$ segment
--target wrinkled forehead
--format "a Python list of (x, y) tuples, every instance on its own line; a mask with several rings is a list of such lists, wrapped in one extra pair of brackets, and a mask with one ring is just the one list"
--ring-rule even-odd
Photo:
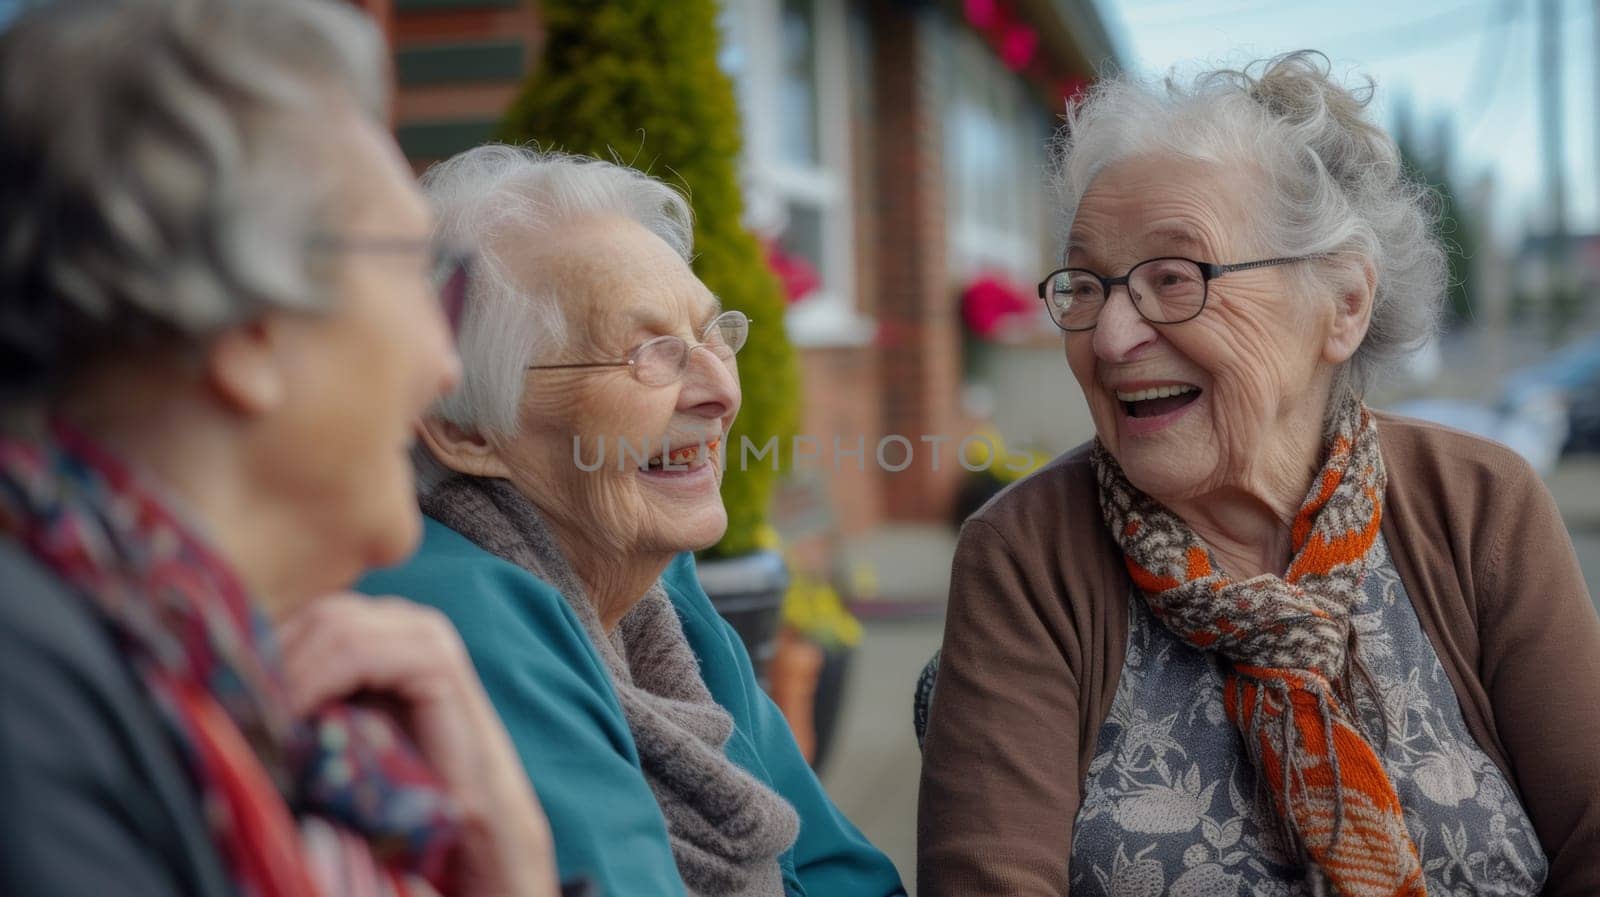
[(632, 219), (608, 216), (581, 219), (562, 226), (558, 233), (529, 236), (523, 248), (523, 264), (513, 266), (523, 278), (542, 278), (560, 299), (564, 316), (575, 325), (575, 339), (601, 343), (653, 333), (678, 333), (698, 330), (720, 311), (720, 303), (694, 274), (686, 261), (661, 238)]
[(1108, 165), (1090, 183), (1076, 209), (1063, 254), (1065, 263), (1099, 270), (1122, 269), (1144, 259), (1161, 255), (1174, 255), (1227, 264), (1252, 251), (1260, 242), (1257, 238), (1263, 183), (1253, 167), (1164, 155), (1130, 158)]

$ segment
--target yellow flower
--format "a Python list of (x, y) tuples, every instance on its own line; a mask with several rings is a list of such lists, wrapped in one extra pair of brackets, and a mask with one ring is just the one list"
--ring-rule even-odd
[(847, 609), (837, 591), (825, 582), (807, 576), (796, 576), (785, 597), (783, 608), (783, 622), (810, 639), (822, 645), (851, 647), (859, 643), (862, 636), (862, 625)]
[(754, 530), (753, 541), (757, 549), (775, 551), (780, 549), (782, 542), (780, 534), (772, 524), (763, 522)]

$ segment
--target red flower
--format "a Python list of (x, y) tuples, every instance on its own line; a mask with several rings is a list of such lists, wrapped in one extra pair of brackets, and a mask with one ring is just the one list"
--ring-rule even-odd
[(985, 30), (994, 26), (998, 23), (1000, 16), (1000, 9), (997, 0), (965, 0), (964, 5), (965, 16), (968, 23), (978, 30)]
[(991, 274), (978, 277), (963, 290), (961, 297), (961, 312), (964, 324), (971, 333), (982, 339), (993, 339), (1022, 316), (1026, 316), (1034, 312), (1034, 303), (1029, 301), (1026, 292), (1001, 276)]
[(1000, 41), (999, 52), (1002, 63), (1013, 71), (1021, 71), (1027, 67), (1033, 58), (1038, 46), (1038, 35), (1033, 29), (1025, 25), (1018, 24), (1007, 28)]
[(1058, 86), (1058, 91), (1066, 106), (1070, 107), (1082, 99), (1091, 83), (1086, 79), (1076, 75), (1069, 75), (1061, 80)]
[(802, 256), (785, 251), (777, 241), (771, 239), (762, 241), (769, 267), (777, 277), (782, 285), (787, 303), (792, 304), (805, 298), (822, 286), (821, 276), (807, 259)]

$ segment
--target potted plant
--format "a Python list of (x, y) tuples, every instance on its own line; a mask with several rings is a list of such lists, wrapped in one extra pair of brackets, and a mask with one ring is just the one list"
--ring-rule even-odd
[(661, 175), (684, 189), (694, 212), (694, 271), (726, 308), (744, 311), (755, 324), (739, 357), (743, 404), (727, 445), (727, 470), (721, 489), (730, 521), (724, 539), (700, 556), (701, 579), (713, 601), (740, 633), (760, 671), (771, 652), (789, 576), (766, 518), (777, 475), (772, 459), (741, 464), (745, 440), (759, 450), (776, 437), (780, 461), (797, 427), (799, 394), (795, 357), (783, 327), (784, 297), (756, 239), (741, 223), (743, 201), (737, 179), (740, 131), (733, 87), (716, 62), (719, 36), (714, 0), (640, 0), (625, 4), (596, 4), (582, 0), (546, 0), (541, 4), (546, 40), (541, 58), (502, 126), (500, 139), (625, 160), (632, 166)]
[(1001, 433), (991, 425), (979, 429), (976, 435), (983, 437), (973, 444), (973, 452), (966, 462), (980, 469), (966, 473), (957, 492), (951, 523), (958, 529), (967, 518), (1008, 485), (1030, 474), (1051, 460), (1050, 454), (1032, 449), (1013, 449), (1007, 446)]
[(790, 724), (800, 748), (815, 769), (821, 769), (828, 755), (847, 685), (851, 659), (862, 636), (862, 625), (847, 609), (838, 592), (825, 581), (803, 575), (796, 577), (783, 601), (783, 624), (772, 669), (772, 694)]

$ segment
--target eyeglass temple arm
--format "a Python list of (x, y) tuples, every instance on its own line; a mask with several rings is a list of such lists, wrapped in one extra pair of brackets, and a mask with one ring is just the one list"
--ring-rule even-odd
[(603, 368), (625, 366), (631, 366), (635, 363), (631, 360), (617, 362), (601, 363), (578, 363), (543, 365), (531, 365), (526, 368), (529, 370), (549, 370)]
[[(531, 365), (526, 368), (529, 370), (585, 369), (628, 366), (632, 366), (636, 363), (631, 360), (617, 362), (603, 363), (578, 363), (547, 365)], [(754, 323), (754, 319), (746, 317), (746, 324)], [(690, 348), (700, 348), (704, 343)]]
[(1284, 257), (1248, 262), (1223, 265), (1219, 264), (1212, 264), (1208, 266), (1208, 277), (1214, 277), (1229, 273), (1287, 264), (1314, 259), (1319, 259), (1328, 257), (1324, 254), (1314, 254), (1309, 256)]

